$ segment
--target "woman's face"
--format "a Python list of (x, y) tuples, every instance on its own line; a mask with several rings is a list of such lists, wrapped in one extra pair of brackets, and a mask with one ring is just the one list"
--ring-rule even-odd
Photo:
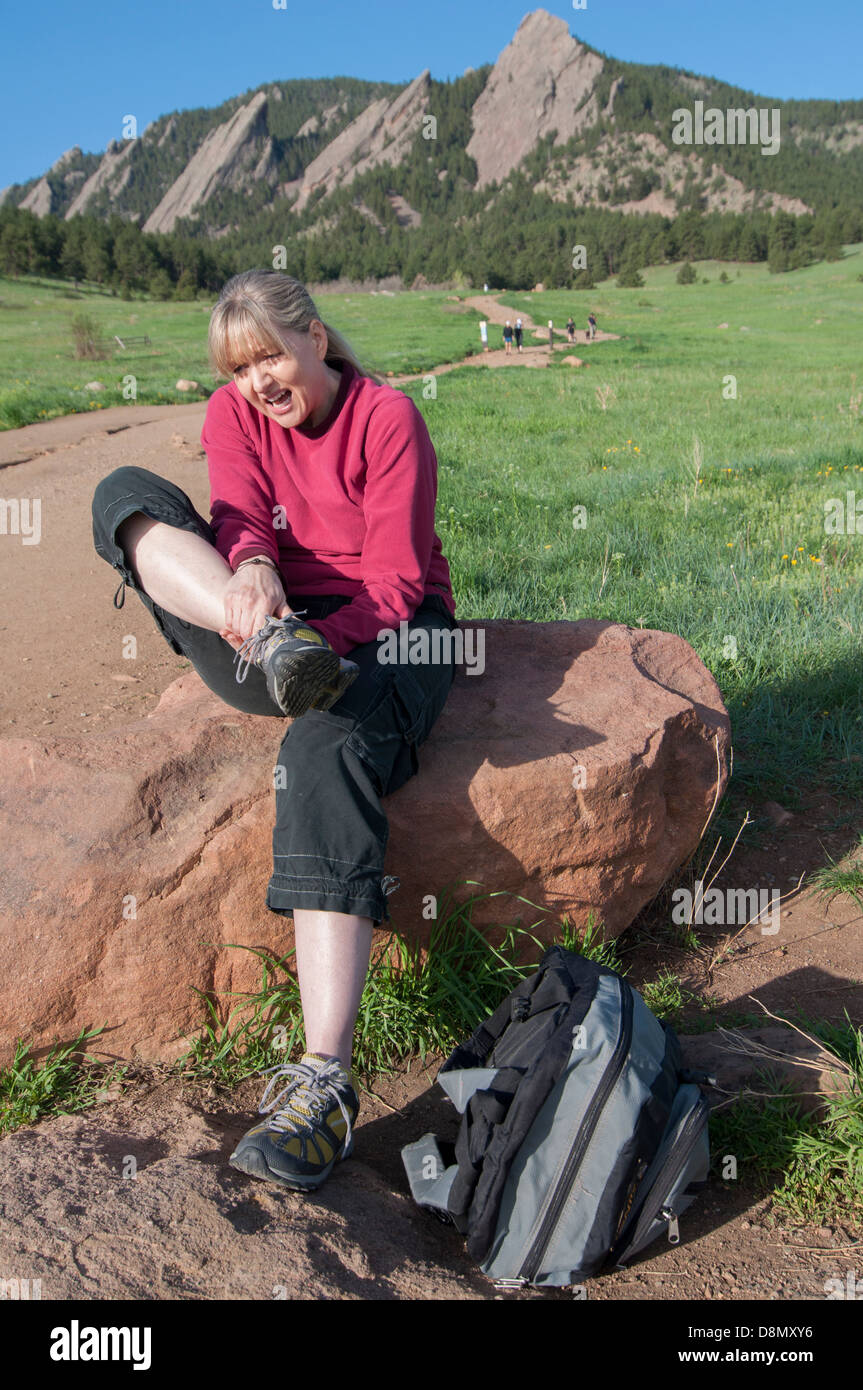
[(288, 331), (283, 336), (291, 348), (290, 352), (272, 354), (260, 349), (246, 361), (236, 364), (233, 379), (242, 396), (265, 416), (286, 429), (306, 422), (314, 426), (320, 424), (328, 413), (338, 389), (340, 375), (324, 363), (327, 346), (327, 333), (320, 320), (313, 320), (307, 333)]

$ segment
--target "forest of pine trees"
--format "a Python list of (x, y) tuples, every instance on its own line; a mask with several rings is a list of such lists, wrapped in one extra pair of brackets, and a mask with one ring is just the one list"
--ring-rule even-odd
[[(160, 299), (194, 299), (198, 293), (213, 294), (237, 270), (273, 265), (273, 246), (286, 246), (286, 270), (305, 282), (317, 283), (342, 277), (353, 280), (399, 275), (408, 287), (419, 274), (429, 282), (530, 289), (538, 280), (550, 288), (587, 288), (608, 276), (659, 264), (707, 259), (726, 261), (766, 261), (771, 271), (781, 272), (840, 255), (842, 244), (863, 241), (863, 209), (848, 209), (797, 217), (787, 213), (703, 214), (688, 208), (672, 219), (658, 214), (627, 215), (594, 208), (576, 210), (536, 194), (516, 178), (491, 209), (451, 220), (446, 212), (426, 214), (420, 228), (399, 227), (387, 202), (383, 231), (350, 204), (340, 216), (337, 233), (286, 237), (284, 216), (253, 237), (237, 233), (213, 242), (183, 234), (148, 234), (116, 215), (106, 222), (87, 216), (64, 220), (10, 207), (0, 208), (0, 274), (57, 276), (98, 285), (121, 296), (141, 292)], [(586, 246), (588, 271), (572, 269), (572, 246)]]

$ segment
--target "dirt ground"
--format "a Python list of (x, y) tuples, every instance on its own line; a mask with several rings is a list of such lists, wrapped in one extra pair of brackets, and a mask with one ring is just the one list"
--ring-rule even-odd
[[(54, 735), (114, 726), (152, 711), (165, 688), (189, 666), (166, 645), (131, 589), (121, 611), (111, 605), (119, 577), (93, 550), (90, 509), (95, 484), (115, 467), (132, 463), (169, 477), (186, 491), (202, 515), (209, 516), (206, 460), (198, 444), (206, 405), (116, 408), (59, 419), (0, 434), (2, 496), (41, 500), (41, 537), (37, 545), (9, 534), (0, 548), (2, 683), (0, 726), (3, 737)], [(590, 1283), (591, 1299), (823, 1299), (824, 1281), (852, 1269), (863, 1282), (861, 1235), (839, 1228), (798, 1229), (772, 1226), (765, 1202), (745, 1185), (715, 1182), (687, 1217), (680, 1247), (657, 1245), (637, 1266)], [(754, 998), (781, 1018), (798, 1006), (814, 1017), (863, 1019), (863, 915), (848, 897), (827, 902), (808, 892), (783, 905), (781, 935), (772, 938), (753, 925), (739, 935), (730, 960), (710, 971), (710, 944), (696, 957), (658, 936), (649, 912), (624, 941), (633, 984), (667, 966), (696, 992), (709, 994), (727, 1010), (759, 1014)], [(146, 1143), (171, 1111), (172, 1136), (195, 1170), (208, 1163), (267, 1211), (274, 1202), (263, 1185), (227, 1169), (225, 1159), (256, 1108), (259, 1083), (249, 1082), (231, 1096), (205, 1091), (193, 1097), (174, 1080), (142, 1073), (126, 1095), (99, 1108), (99, 1124)], [(398, 1147), (436, 1125), (440, 1103), (430, 1088), (435, 1069), (409, 1071), (374, 1083), (380, 1100), (364, 1099), (355, 1154), (314, 1201), (348, 1214), (357, 1186), (377, 1191), (381, 1220), (395, 1195), (407, 1192)], [(804, 874), (846, 855), (856, 842), (851, 809), (825, 794), (809, 797), (799, 813), (785, 819), (774, 808), (750, 807), (759, 821), (760, 847), (749, 848), (744, 836), (722, 883), (791, 889)], [(373, 1259), (360, 1278), (333, 1265), (331, 1298), (465, 1297), (560, 1298), (562, 1293), (498, 1294), (467, 1262), (455, 1233), (419, 1212), (401, 1213), (428, 1253), (404, 1281), (375, 1274)], [(86, 1205), (55, 1250), (56, 1236), (11, 1226), (6, 1248), (38, 1250), (44, 1235), (59, 1270), (87, 1231)], [(252, 1293), (217, 1293), (206, 1278), (191, 1275), (171, 1293), (167, 1282), (160, 1297), (249, 1297)], [(54, 1126), (79, 1125), (71, 1119), (50, 1121), (1, 1142), (2, 1156), (25, 1152), (28, 1133), (48, 1136)], [(124, 1297), (121, 1271), (111, 1287), (107, 1263), (99, 1277), (113, 1295), (81, 1281), (79, 1293), (59, 1296)], [(295, 1217), (306, 1198), (280, 1195), (272, 1211)], [(123, 638), (137, 636), (138, 660), (123, 660)], [(252, 1256), (246, 1241), (236, 1249), (237, 1267)], [(92, 1122), (84, 1116), (78, 1140)]]
[[(427, 1132), (454, 1138), (457, 1115), (433, 1083), (440, 1058), (373, 1082), (374, 1095), (363, 1094), (353, 1153), (315, 1194), (299, 1194), (240, 1174), (226, 1163), (237, 1141), (253, 1122), (263, 1083), (252, 1078), (231, 1092), (170, 1078), (158, 1069), (141, 1069), (122, 1096), (81, 1114), (53, 1119), (0, 1140), (0, 1270), (41, 1281), (42, 1300), (191, 1299), (461, 1300), (570, 1301), (574, 1289), (499, 1291), (469, 1259), (457, 1231), (412, 1203), (399, 1149)], [(633, 1265), (586, 1282), (587, 1301), (824, 1301), (827, 1279), (860, 1278), (860, 1247), (843, 1227), (797, 1227), (771, 1222), (767, 1202), (745, 1183), (713, 1183), (680, 1220), (681, 1242), (674, 1248), (661, 1238)]]

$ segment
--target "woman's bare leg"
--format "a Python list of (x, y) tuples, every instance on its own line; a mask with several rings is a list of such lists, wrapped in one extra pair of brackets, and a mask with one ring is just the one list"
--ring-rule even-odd
[(117, 530), (116, 535), (125, 552), (138, 584), (160, 608), (187, 622), (217, 632), (225, 628), (224, 590), (232, 575), (231, 569), (217, 550), (198, 534), (154, 520), (141, 512), (134, 512)]
[(304, 1019), (307, 1051), (337, 1057), (346, 1069), (350, 1069), (355, 1024), (369, 963), (373, 926), (372, 918), (320, 910), (293, 909), (296, 955)]

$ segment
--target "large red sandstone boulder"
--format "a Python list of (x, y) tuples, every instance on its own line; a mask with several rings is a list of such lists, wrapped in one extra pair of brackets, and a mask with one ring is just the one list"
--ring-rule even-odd
[[(0, 936), (0, 1066), (10, 1057), (18, 1035), (37, 1048), (75, 1037), (82, 1026), (107, 1025), (96, 1052), (172, 1060), (188, 1046), (181, 1037), (202, 1023), (201, 1001), (192, 988), (219, 993), (256, 989), (261, 977), (258, 959), (228, 943), (266, 948), (283, 957), (293, 944), (290, 921), (265, 907), (274, 809), (273, 770), (283, 730), (277, 720), (241, 714), (220, 702), (191, 671), (170, 685), (152, 714), (125, 727), (74, 737), (3, 739), (0, 766), (0, 836), (5, 849)], [(431, 904), (448, 884), (469, 880), (528, 899), (540, 913), (507, 896), (476, 904), (472, 920), (484, 926), (545, 918), (537, 934), (553, 937), (562, 914), (583, 925), (592, 910), (610, 936), (620, 934), (692, 851), (725, 784), (729, 723), (715, 681), (686, 642), (676, 636), (593, 621), (537, 623), (496, 621), (461, 625), (484, 631), (485, 670), (475, 676), (460, 668), (445, 709), (421, 753), (421, 774), (384, 801), (391, 829), (386, 868), (402, 882), (388, 902), (394, 926), (415, 940), (428, 940)], [(462, 899), (483, 890), (455, 887)], [(224, 1017), (237, 1000), (221, 999)]]

